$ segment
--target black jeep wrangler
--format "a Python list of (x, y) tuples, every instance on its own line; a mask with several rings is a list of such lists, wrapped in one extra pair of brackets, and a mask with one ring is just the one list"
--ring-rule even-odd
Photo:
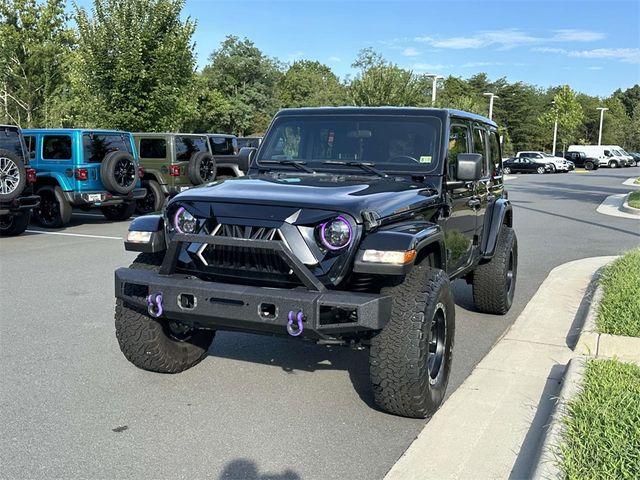
[(39, 205), (39, 196), (33, 194), (33, 185), (36, 180), (36, 171), (29, 167), (29, 159), (23, 135), (18, 126), (0, 125), (0, 236), (14, 236), (23, 233), (28, 226), (32, 210)]
[(135, 366), (156, 372), (175, 373), (192, 367), (205, 357), (217, 330), (249, 331), (302, 337), (322, 343), (369, 347), (371, 380), (376, 403), (387, 412), (410, 417), (429, 417), (443, 401), (451, 366), (456, 311), (450, 281), (461, 277), (473, 285), (474, 302), (481, 313), (505, 314), (511, 306), (516, 281), (517, 246), (511, 206), (503, 187), (500, 145), (496, 124), (486, 118), (456, 110), (405, 108), (343, 108), (284, 109), (275, 117), (258, 151), (245, 147), (239, 155), (253, 157), (248, 177), (217, 181), (180, 193), (168, 203), (162, 215), (143, 216), (131, 222), (125, 248), (142, 252), (130, 267), (115, 271), (116, 333), (122, 352)]

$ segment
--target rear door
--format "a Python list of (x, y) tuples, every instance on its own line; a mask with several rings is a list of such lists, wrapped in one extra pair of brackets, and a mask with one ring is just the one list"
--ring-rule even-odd
[(167, 185), (170, 174), (169, 167), (170, 163), (169, 156), (169, 146), (166, 138), (162, 136), (153, 136), (135, 135), (137, 149), (139, 154), (141, 166), (144, 168), (145, 174), (154, 178), (162, 185)]
[(94, 133), (88, 132), (82, 135), (82, 157), (79, 163), (78, 167), (87, 169), (88, 175), (87, 181), (78, 181), (77, 186), (79, 191), (105, 191), (106, 189), (101, 180), (100, 173), (102, 162), (107, 155), (114, 151), (123, 151), (128, 153), (135, 157), (129, 135), (124, 133), (105, 133), (99, 132)]

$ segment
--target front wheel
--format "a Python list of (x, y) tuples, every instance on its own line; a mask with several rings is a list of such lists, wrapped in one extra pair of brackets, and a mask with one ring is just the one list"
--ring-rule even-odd
[(112, 221), (123, 221), (128, 219), (132, 216), (135, 211), (136, 207), (136, 202), (131, 202), (129, 203), (123, 203), (115, 205), (101, 207), (101, 211), (105, 218)]
[(618, 166), (618, 162), (614, 160), (610, 160), (612, 161), (609, 161), (608, 166), (611, 168), (617, 168)]
[[(115, 312), (115, 325), (116, 335), (121, 351), (130, 362), (139, 368), (150, 371), (161, 373), (179, 373), (196, 365), (205, 357), (215, 335), (215, 331), (189, 328), (185, 325), (162, 318), (152, 318), (146, 310), (126, 304), (122, 300), (117, 300)], [(130, 268), (158, 272), (163, 260), (163, 254), (153, 254), (143, 253), (136, 258)]]
[(594, 163), (592, 162), (585, 162), (585, 164), (584, 165), (586, 170), (594, 170)]
[(536, 170), (538, 174), (544, 174), (545, 172), (545, 168), (543, 167), (538, 167), (537, 170)]
[(29, 223), (31, 212), (28, 210), (13, 214), (0, 216), (0, 237), (16, 236), (22, 234), (27, 228)]
[(383, 410), (398, 415), (415, 418), (426, 418), (432, 416), (442, 403), (450, 374), (455, 325), (455, 306), (449, 280), (444, 271), (424, 265), (415, 266), (400, 285), (381, 289), (381, 294), (392, 296), (392, 309), (389, 321), (382, 331), (372, 339), (370, 353), (370, 373), (375, 401)]
[(488, 263), (479, 265), (473, 273), (473, 298), (476, 306), (482, 313), (499, 314), (506, 314), (511, 307), (514, 295), (517, 275), (517, 265), (518, 261), (517, 250), (517, 240), (514, 230), (506, 225), (502, 225), (493, 257)]
[(142, 185), (146, 190), (146, 196), (136, 202), (136, 212), (143, 215), (148, 213), (157, 212), (161, 210), (164, 204), (165, 196), (158, 182), (154, 180), (143, 180)]
[(511, 172), (511, 168), (509, 167), (504, 167), (503, 169), (503, 173), (506, 174), (510, 174)]
[(557, 168), (556, 167), (554, 164), (550, 164), (550, 173), (556, 173)]

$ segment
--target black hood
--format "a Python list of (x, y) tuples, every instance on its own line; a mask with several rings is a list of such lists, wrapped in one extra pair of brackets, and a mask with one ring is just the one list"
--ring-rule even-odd
[(217, 181), (188, 190), (178, 195), (171, 201), (188, 201), (307, 208), (335, 211), (349, 214), (360, 223), (364, 211), (375, 212), (380, 218), (421, 208), (434, 201), (439, 177), (434, 177), (432, 182), (413, 182), (405, 178), (365, 176), (317, 175), (264, 175)]

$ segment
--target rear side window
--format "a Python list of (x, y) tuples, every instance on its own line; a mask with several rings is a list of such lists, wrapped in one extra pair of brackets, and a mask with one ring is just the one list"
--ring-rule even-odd
[(31, 157), (35, 157), (36, 147), (36, 137), (34, 136), (26, 136), (24, 137), (27, 150), (27, 151)]
[(0, 149), (8, 150), (10, 152), (16, 154), (19, 158), (24, 159), (25, 151), (24, 153), (22, 141), (18, 132), (17, 128), (5, 128), (0, 131)]
[(213, 155), (234, 155), (237, 148), (237, 142), (236, 138), (232, 137), (218, 137), (210, 136), (209, 141), (210, 145)]
[(42, 158), (48, 160), (72, 160), (72, 144), (71, 137), (67, 135), (43, 136), (43, 147)]
[(206, 137), (185, 137), (176, 137), (175, 141), (176, 147), (176, 161), (188, 161), (195, 152), (208, 152)]
[(166, 140), (162, 138), (146, 138), (140, 139), (140, 158), (157, 159), (165, 159), (167, 155), (166, 148)]
[(83, 141), (84, 161), (87, 163), (100, 163), (108, 153), (115, 151), (123, 151), (132, 154), (132, 149), (130, 139), (127, 135), (113, 134), (83, 134)]
[(457, 179), (457, 155), (460, 153), (469, 153), (468, 146), (468, 138), (469, 132), (467, 126), (461, 125), (451, 125), (450, 132), (448, 150), (448, 168), (449, 178), (453, 180)]

